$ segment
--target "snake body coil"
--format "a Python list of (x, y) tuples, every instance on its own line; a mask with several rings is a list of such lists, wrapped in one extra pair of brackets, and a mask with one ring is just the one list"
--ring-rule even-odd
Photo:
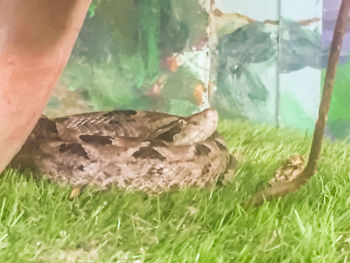
[(95, 185), (102, 189), (106, 189), (113, 185), (118, 187), (149, 192), (161, 192), (172, 189), (178, 189), (193, 186), (203, 187), (214, 183), (223, 175), (232, 170), (233, 157), (229, 154), (224, 141), (215, 130), (218, 122), (218, 115), (216, 110), (210, 108), (202, 112), (186, 117), (182, 117), (162, 113), (142, 111), (119, 111), (88, 113), (53, 119), (42, 117), (38, 122), (28, 139), (12, 162), (13, 166), (29, 167), (57, 182), (74, 186)]

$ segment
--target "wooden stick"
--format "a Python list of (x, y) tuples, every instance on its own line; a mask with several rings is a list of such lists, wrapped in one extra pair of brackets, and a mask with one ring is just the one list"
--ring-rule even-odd
[(328, 60), (328, 64), (325, 78), (321, 102), (319, 108), (319, 112), (318, 119), (315, 126), (311, 148), (307, 165), (301, 174), (290, 182), (282, 183), (272, 186), (254, 195), (248, 204), (251, 205), (260, 205), (266, 200), (270, 200), (274, 198), (283, 196), (289, 193), (295, 192), (300, 187), (303, 185), (316, 173), (317, 165), (321, 150), (323, 138), (327, 120), (327, 115), (329, 111), (332, 94), (334, 86), (337, 65), (339, 60), (340, 53), (344, 35), (346, 30), (347, 21), (350, 9), (350, 0), (342, 0), (334, 32)]

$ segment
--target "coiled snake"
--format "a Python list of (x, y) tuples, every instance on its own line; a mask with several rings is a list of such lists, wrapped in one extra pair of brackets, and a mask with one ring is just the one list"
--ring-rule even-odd
[(40, 119), (24, 145), (12, 162), (12, 166), (29, 167), (57, 182), (78, 187), (86, 185), (95, 185), (102, 189), (107, 189), (114, 184), (118, 187), (149, 192), (161, 192), (172, 189), (178, 189), (191, 186), (204, 187), (222, 179), (226, 181), (233, 177), (234, 158), (229, 154), (225, 142), (216, 131), (218, 119), (218, 114), (216, 110), (210, 108), (199, 113), (186, 117), (182, 117), (162, 113), (142, 111), (124, 110), (80, 114), (51, 120), (45, 117)]

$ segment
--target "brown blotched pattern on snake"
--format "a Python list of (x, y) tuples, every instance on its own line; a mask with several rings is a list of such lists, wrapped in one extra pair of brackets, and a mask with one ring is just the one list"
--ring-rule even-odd
[(102, 189), (107, 189), (113, 185), (118, 187), (149, 192), (161, 192), (172, 189), (178, 189), (192, 186), (203, 187), (215, 183), (220, 178), (233, 178), (227, 175), (227, 170), (232, 173), (235, 160), (229, 153), (223, 140), (216, 131), (218, 116), (217, 111), (211, 108), (186, 118), (162, 113), (133, 110), (89, 113), (70, 116), (51, 120), (45, 117), (40, 119), (24, 145), (12, 162), (12, 166), (29, 167), (57, 182), (74, 186), (95, 185)]

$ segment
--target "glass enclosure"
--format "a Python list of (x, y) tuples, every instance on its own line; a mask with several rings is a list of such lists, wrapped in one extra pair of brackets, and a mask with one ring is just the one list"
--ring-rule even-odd
[[(49, 117), (96, 110), (129, 109), (162, 111), (182, 115), (191, 114), (209, 106), (215, 107), (223, 118), (234, 119), (238, 118), (308, 131), (312, 131), (317, 114), (322, 84), (329, 48), (340, 0), (269, 0), (265, 1), (251, 0), (120, 0), (116, 1), (95, 1), (91, 7), (67, 67), (57, 86), (45, 112)], [(350, 80), (348, 56), (350, 47), (350, 35), (347, 34), (344, 45), (328, 122), (327, 135), (336, 138), (344, 138), (350, 134), (350, 90), (347, 86)]]

